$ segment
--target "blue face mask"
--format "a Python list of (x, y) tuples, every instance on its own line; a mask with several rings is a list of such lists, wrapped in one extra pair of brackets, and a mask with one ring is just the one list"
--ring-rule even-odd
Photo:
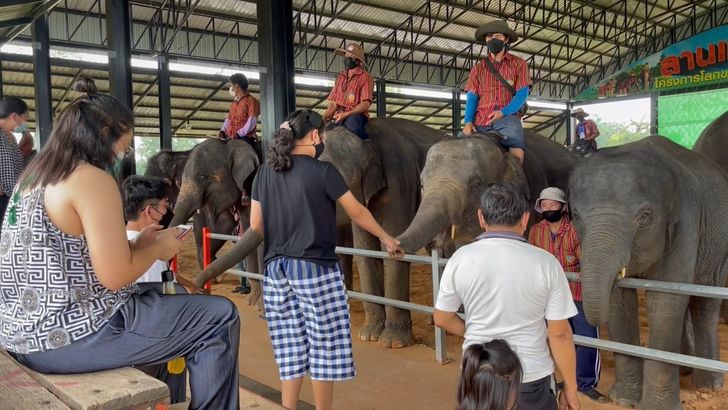
[(21, 134), (29, 130), (28, 124), (26, 123), (24, 123), (18, 126), (14, 129), (14, 133), (19, 133)]

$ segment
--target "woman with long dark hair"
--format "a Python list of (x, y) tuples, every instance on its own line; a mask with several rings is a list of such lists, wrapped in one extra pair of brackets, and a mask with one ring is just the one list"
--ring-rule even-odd
[(512, 410), (516, 408), (523, 371), (522, 366), (515, 352), (511, 349), (506, 341), (500, 339), (496, 339), (489, 342), (474, 344), (468, 347), (463, 354), (462, 366), (457, 398), (458, 402), (457, 410)]
[(265, 313), (282, 384), (283, 407), (296, 409), (303, 377), (307, 373), (311, 376), (317, 410), (331, 409), (333, 400), (333, 382), (355, 377), (347, 296), (335, 249), (336, 208), (337, 202), (358, 226), (378, 237), (392, 257), (398, 257), (403, 253), (397, 241), (380, 227), (368, 210), (355, 199), (338, 170), (330, 163), (317, 160), (324, 150), (324, 121), (320, 114), (310, 110), (297, 110), (275, 133), (275, 141), (268, 151), (266, 163), (260, 167), (253, 183), (250, 228), (230, 252), (234, 257), (219, 259), (198, 276), (196, 283), (201, 283), (240, 260), (265, 238), (264, 250), (266, 267), (263, 294)]
[(23, 157), (14, 135), (13, 132), (20, 133), (27, 131), (28, 110), (28, 106), (22, 99), (11, 97), (0, 99), (0, 225), (2, 225), (3, 218), (12, 192), (23, 167)]
[(0, 238), (0, 344), (22, 364), (42, 373), (84, 373), (133, 365), (138, 366), (164, 363), (185, 356), (190, 375), (191, 409), (238, 409), (237, 355), (239, 335), (239, 321), (236, 308), (229, 300), (219, 297), (187, 295), (162, 295), (152, 289), (141, 294), (135, 282), (157, 259), (168, 260), (176, 254), (180, 246), (177, 229), (161, 231), (158, 225), (148, 227), (133, 241), (127, 241), (120, 191), (110, 172), (131, 149), (134, 121), (131, 110), (113, 97), (98, 93), (92, 81), (82, 78), (74, 87), (83, 94), (65, 107), (56, 120), (48, 144), (24, 172), (12, 195)]

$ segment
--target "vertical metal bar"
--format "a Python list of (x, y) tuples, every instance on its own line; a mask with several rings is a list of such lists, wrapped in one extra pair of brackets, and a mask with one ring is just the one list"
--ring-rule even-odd
[(158, 71), (159, 79), (158, 84), (159, 118), (160, 140), (160, 149), (172, 150), (172, 128), (171, 105), (171, 83), (169, 67), (169, 58), (165, 55), (158, 58)]
[(566, 125), (566, 139), (565, 141), (566, 145), (572, 145), (574, 141), (573, 128), (573, 119), (570, 115), (573, 108), (573, 102), (566, 102), (567, 109), (565, 121)]
[(35, 109), (36, 131), (39, 135), (41, 148), (47, 142), (50, 135), (52, 124), (52, 105), (53, 101), (51, 83), (51, 71), (49, 49), (50, 45), (49, 34), (49, 14), (45, 13), (37, 18), (32, 24), (33, 61), (35, 74)]
[[(129, 108), (133, 110), (133, 89), (131, 63), (131, 24), (129, 0), (106, 0), (106, 22), (109, 62), (109, 76), (110, 94), (118, 99)], [(135, 159), (133, 157), (124, 161), (123, 175), (130, 175), (136, 173)], [(131, 144), (133, 148), (133, 139)]]
[(383, 77), (376, 80), (376, 108), (377, 118), (384, 118), (387, 116), (386, 103), (386, 81)]
[(262, 123), (264, 150), (271, 141), (273, 132), (285, 119), (287, 115), (295, 109), (295, 100), (293, 42), (293, 0), (257, 0), (258, 41), (260, 76), (260, 96), (262, 115)]
[(452, 92), (453, 97), (452, 104), (452, 118), (453, 136), (456, 137), (461, 130), (461, 124), (462, 120), (461, 115), (461, 102), (460, 98), (461, 96), (461, 92), (458, 88)]
[[(202, 252), (203, 256), (203, 268), (205, 268), (211, 264), (210, 237), (210, 233), (209, 228), (205, 226), (202, 229), (202, 246), (203, 248)], [(211, 281), (205, 282), (204, 289), (210, 292), (211, 288)]]
[(4, 94), (3, 87), (4, 89), (3, 82), (3, 76), (2, 59), (0, 59), (0, 99), (4, 98)]
[[(435, 327), (435, 346), (436, 354), (435, 358), (438, 364), (444, 364), (448, 362), (447, 356), (446, 339), (446, 332), (442, 329), (436, 326)], [(433, 305), (434, 307), (435, 305), (439, 291), (440, 281), (439, 250), (433, 248), (432, 253), (432, 273)]]
[(657, 134), (659, 129), (658, 125), (658, 93), (654, 92), (650, 94), (650, 134)]

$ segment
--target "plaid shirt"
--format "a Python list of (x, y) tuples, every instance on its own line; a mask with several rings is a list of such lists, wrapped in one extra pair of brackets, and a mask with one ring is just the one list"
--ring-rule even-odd
[[(554, 236), (550, 230), (550, 225), (548, 221), (544, 220), (531, 227), (529, 235), (529, 243), (548, 251), (556, 257), (562, 266), (565, 272), (580, 272), (580, 266), (581, 250), (579, 241), (575, 229), (567, 215), (564, 215), (558, 231)], [(575, 301), (581, 301), (581, 282), (569, 282), (573, 297)]]
[[(481, 61), (472, 68), (465, 88), (466, 93), (473, 90), (479, 97), (475, 121), (475, 126), (485, 126), (489, 115), (493, 112), (501, 109), (508, 105), (513, 97), (511, 91), (506, 88), (487, 67), (485, 61)], [(526, 61), (507, 52), (500, 63), (492, 60), (494, 66), (501, 76), (517, 90), (530, 85), (531, 81)]]
[[(589, 140), (593, 140), (598, 136), (599, 132), (596, 123), (592, 120), (585, 120), (577, 125), (577, 132), (579, 133), (584, 132), (585, 137), (582, 139)], [(581, 134), (580, 137), (581, 139)]]
[(15, 186), (23, 168), (23, 158), (21, 152), (13, 134), (0, 129), (0, 190), (6, 195), (10, 196)]
[[(361, 67), (356, 67), (355, 69), (342, 71), (337, 78), (333, 88), (328, 97), (328, 100), (337, 103), (337, 112), (347, 112), (352, 110), (363, 101), (373, 102), (373, 80), (370, 74)], [(369, 113), (365, 112), (362, 114), (369, 118)]]
[[(256, 98), (249, 94), (238, 99), (234, 100), (229, 109), (228, 122), (227, 128), (225, 130), (226, 134), (232, 138), (238, 138), (238, 131), (243, 128), (251, 117), (260, 117), (260, 103)], [(254, 139), (257, 138), (256, 128), (255, 127), (244, 136)]]

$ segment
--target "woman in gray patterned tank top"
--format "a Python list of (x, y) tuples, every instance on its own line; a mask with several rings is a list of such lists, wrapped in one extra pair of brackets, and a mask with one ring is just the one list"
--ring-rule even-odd
[(62, 111), (56, 120), (48, 143), (21, 176), (17, 187), (12, 193), (0, 235), (0, 345), (24, 365), (42, 373), (82, 373), (122, 367), (164, 363), (178, 357), (185, 357), (189, 371), (192, 396), (190, 408), (238, 409), (237, 355), (239, 336), (239, 318), (235, 306), (226, 298), (194, 295), (162, 295), (161, 288), (140, 292), (134, 282), (158, 259), (168, 260), (176, 254), (180, 245), (176, 230), (161, 230), (160, 226), (148, 227), (132, 242), (127, 241), (120, 193), (113, 175), (126, 154), (131, 152), (134, 121), (131, 110), (113, 97), (97, 93), (93, 80), (82, 78), (73, 87), (82, 94)]

